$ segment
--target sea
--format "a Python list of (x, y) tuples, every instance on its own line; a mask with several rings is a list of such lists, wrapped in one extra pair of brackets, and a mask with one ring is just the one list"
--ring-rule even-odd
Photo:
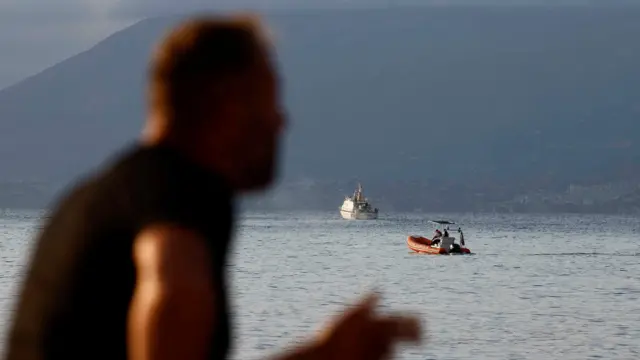
[[(412, 314), (421, 318), (424, 341), (420, 346), (398, 346), (395, 359), (640, 359), (640, 218), (631, 216), (475, 214), (381, 214), (379, 221), (345, 221), (335, 212), (280, 213), (242, 213), (237, 228), (229, 267), (235, 336), (232, 359), (264, 359), (310, 339), (339, 312), (374, 290), (382, 295), (379, 312)], [(5, 210), (0, 213), (0, 335), (4, 338), (22, 274), (44, 212)], [(467, 245), (474, 254), (467, 256), (438, 256), (412, 254), (406, 246), (407, 234), (431, 235), (434, 231), (429, 219), (453, 220), (464, 228)]]

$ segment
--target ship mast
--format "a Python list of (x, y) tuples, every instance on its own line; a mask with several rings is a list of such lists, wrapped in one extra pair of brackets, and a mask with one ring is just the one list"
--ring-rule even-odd
[(360, 183), (358, 183), (358, 189), (357, 187), (356, 193), (354, 197), (357, 203), (358, 202), (362, 202), (362, 187)]

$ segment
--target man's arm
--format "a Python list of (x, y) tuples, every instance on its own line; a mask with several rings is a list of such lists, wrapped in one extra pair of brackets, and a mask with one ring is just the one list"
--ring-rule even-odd
[(214, 319), (218, 314), (214, 313), (216, 297), (220, 295), (215, 293), (211, 278), (211, 264), (205, 241), (197, 234), (179, 227), (162, 225), (149, 228), (142, 231), (135, 240), (133, 251), (137, 275), (136, 286), (128, 317), (128, 348), (130, 360), (162, 360), (167, 359), (204, 360), (208, 353), (213, 329)]

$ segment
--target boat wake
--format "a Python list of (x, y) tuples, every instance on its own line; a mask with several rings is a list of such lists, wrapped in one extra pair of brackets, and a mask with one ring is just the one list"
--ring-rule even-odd
[(582, 256), (602, 256), (623, 257), (635, 257), (640, 256), (639, 252), (632, 253), (614, 252), (616, 253), (593, 252), (568, 252), (564, 253), (545, 253), (525, 254), (525, 256), (577, 256), (575, 257)]
[[(620, 257), (640, 257), (640, 252), (632, 252), (628, 253), (620, 252), (611, 253), (601, 252), (567, 252), (563, 253), (542, 253), (522, 254), (519, 255), (526, 256), (562, 256), (585, 257), (599, 256)], [(487, 256), (495, 256), (504, 255), (504, 253), (491, 253), (483, 255)]]

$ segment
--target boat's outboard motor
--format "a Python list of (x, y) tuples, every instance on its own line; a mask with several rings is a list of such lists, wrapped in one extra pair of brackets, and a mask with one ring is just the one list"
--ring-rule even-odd
[(459, 244), (455, 243), (451, 245), (450, 252), (453, 253), (459, 253), (461, 252), (461, 248)]

